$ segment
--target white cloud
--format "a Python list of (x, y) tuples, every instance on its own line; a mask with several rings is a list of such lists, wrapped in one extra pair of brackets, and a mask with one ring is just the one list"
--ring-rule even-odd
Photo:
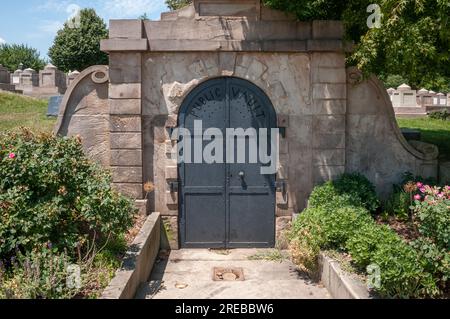
[(48, 0), (42, 4), (39, 5), (36, 9), (40, 11), (60, 12), (64, 12), (67, 8), (71, 2), (72, 1), (66, 0), (62, 0), (64, 1), (58, 0)]
[(43, 20), (39, 26), (38, 27), (39, 30), (43, 32), (48, 33), (56, 34), (58, 30), (59, 30), (63, 27), (63, 23), (59, 21), (51, 20)]
[(4, 39), (0, 37), (0, 45), (3, 44), (7, 43), (6, 42), (6, 40), (4, 40)]
[(140, 15), (144, 13), (151, 15), (158, 12), (164, 11), (166, 9), (165, 0), (103, 0), (103, 4), (104, 10), (107, 14), (115, 18), (120, 17), (129, 17), (136, 18)]

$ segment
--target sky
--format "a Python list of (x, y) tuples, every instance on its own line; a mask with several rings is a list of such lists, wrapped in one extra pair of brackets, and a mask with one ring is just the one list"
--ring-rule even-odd
[(1, 1), (0, 18), (0, 43), (21, 44), (26, 44), (38, 50), (43, 58), (48, 59), (47, 53), (58, 30), (77, 8), (94, 8), (99, 16), (103, 18), (107, 24), (110, 19), (134, 19), (146, 13), (149, 18), (153, 20), (159, 20), (161, 12), (168, 11), (164, 0), (49, 0), (18, 0), (12, 1), (9, 0), (5, 1)]

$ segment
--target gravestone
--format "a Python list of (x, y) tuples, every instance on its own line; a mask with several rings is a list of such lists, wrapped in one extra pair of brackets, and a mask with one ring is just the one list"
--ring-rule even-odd
[(49, 101), (48, 106), (47, 116), (52, 117), (56, 117), (58, 116), (60, 107), (64, 96), (60, 96), (54, 96), (50, 97)]

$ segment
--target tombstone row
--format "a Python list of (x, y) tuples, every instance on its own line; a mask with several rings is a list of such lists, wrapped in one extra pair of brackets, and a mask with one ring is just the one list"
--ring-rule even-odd
[(67, 74), (57, 69), (57, 67), (51, 64), (47, 64), (44, 69), (38, 72), (30, 68), (23, 70), (20, 68), (11, 74), (7, 68), (0, 65), (0, 90), (17, 92), (21, 92), (26, 95), (37, 96), (42, 96), (63, 95), (67, 89), (80, 73), (79, 71), (74, 71)]
[(387, 90), (393, 104), (394, 108), (407, 107), (420, 107), (424, 108), (431, 107), (450, 107), (450, 93), (446, 95), (446, 94), (439, 92), (439, 93), (429, 90), (423, 88), (419, 91), (413, 90), (406, 84), (401, 84), (397, 89), (391, 88)]

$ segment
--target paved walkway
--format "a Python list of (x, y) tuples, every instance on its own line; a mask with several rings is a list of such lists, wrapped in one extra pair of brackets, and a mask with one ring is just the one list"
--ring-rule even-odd
[[(331, 298), (326, 288), (319, 285), (302, 276), (291, 262), (285, 261), (249, 260), (250, 256), (261, 255), (265, 250), (258, 249), (239, 249), (227, 251), (212, 251), (200, 249), (202, 250), (186, 250), (172, 251), (169, 256), (159, 261), (155, 266), (149, 283), (143, 285), (137, 295), (137, 299), (281, 299), (327, 299)], [(243, 268), (245, 281), (227, 282), (221, 282), (213, 281), (213, 267), (238, 267)]]

